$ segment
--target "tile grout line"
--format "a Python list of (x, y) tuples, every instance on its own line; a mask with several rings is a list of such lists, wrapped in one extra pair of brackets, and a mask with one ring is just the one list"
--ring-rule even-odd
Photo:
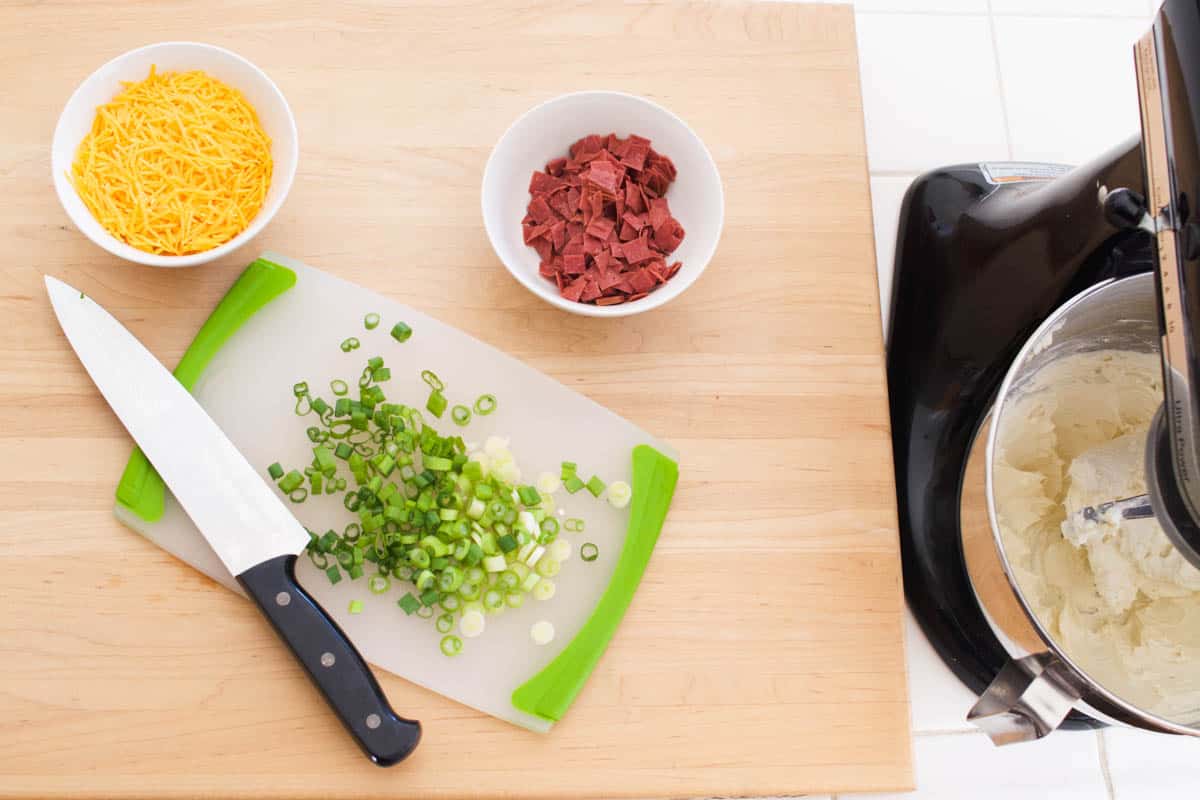
[(1007, 104), (1004, 79), (1002, 73), (999, 54), (998, 39), (994, 15), (992, 11), (992, 0), (987, 0), (988, 16), (987, 15), (988, 26), (992, 47), (993, 61), (996, 72), (996, 79), (1000, 97), (1000, 106), (1002, 118), (1004, 125), (1008, 156), (1010, 160), (1014, 159), (1013, 139)]
[(1109, 800), (1116, 800), (1116, 794), (1114, 785), (1112, 779), (1108, 759), (1106, 738), (1104, 735), (1104, 729), (1098, 729), (1095, 733), (1097, 740), (1099, 763), (1102, 775), (1107, 791)]

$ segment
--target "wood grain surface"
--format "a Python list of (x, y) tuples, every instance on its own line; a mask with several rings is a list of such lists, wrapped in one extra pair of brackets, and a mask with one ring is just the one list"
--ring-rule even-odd
[[(0, 795), (34, 797), (675, 797), (897, 789), (912, 786), (893, 479), (852, 9), (769, 3), (548, 2), (19, 2), (0, 0), (0, 321)], [(59, 275), (106, 306), (171, 365), (222, 293), (257, 251), (277, 249), (416, 306), (524, 359), (679, 447), (682, 478), (667, 526), (623, 626), (567, 718), (545, 738), (512, 727), (382, 673), (380, 679), (397, 710), (423, 720), (426, 740), (411, 760), (390, 771), (372, 767), (361, 756), (256, 611), (115, 522), (112, 491), (131, 444), (72, 354), (52, 317), (40, 276)], [(213, 265), (177, 271), (128, 265), (99, 250), (71, 227), (50, 185), (49, 145), (57, 115), (76, 84), (105, 60), (137, 45), (190, 38), (230, 47), (255, 61), (277, 81), (298, 116), (302, 156), (294, 189), (278, 217), (252, 245)], [(711, 268), (683, 296), (659, 311), (620, 320), (583, 319), (548, 307), (516, 283), (497, 262), (483, 233), (478, 200), (482, 168), (491, 146), (513, 119), (540, 100), (582, 88), (615, 88), (651, 97), (687, 119), (715, 154), (726, 187), (726, 230)]]

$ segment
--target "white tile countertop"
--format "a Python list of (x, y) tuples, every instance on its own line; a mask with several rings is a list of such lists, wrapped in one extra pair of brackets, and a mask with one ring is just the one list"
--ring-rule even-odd
[[(986, 160), (1021, 160), (1079, 164), (1094, 157), (1140, 130), (1131, 45), (1148, 29), (1160, 0), (854, 0), (883, 318), (887, 318), (898, 217), (905, 190), (920, 173), (936, 167)], [(1180, 800), (1200, 797), (1200, 740), (1112, 728), (1094, 732), (1059, 731), (1037, 742), (998, 748), (964, 719), (975, 698), (944, 665), (909, 615), (906, 635), (917, 791), (909, 793), (853, 796), (913, 800), (1024, 800)]]
[[(907, 186), (919, 173), (938, 166), (991, 159), (1082, 163), (1139, 130), (1132, 43), (1147, 30), (1158, 3), (1153, 0), (858, 0), (855, 4), (881, 297), (886, 316), (899, 210)], [(910, 616), (907, 636), (917, 792), (893, 796), (922, 800), (1003, 798), (1157, 800), (1200, 797), (1200, 740), (1113, 729), (1096, 732), (1057, 732), (1038, 742), (998, 749), (964, 720), (974, 698), (941, 662)]]

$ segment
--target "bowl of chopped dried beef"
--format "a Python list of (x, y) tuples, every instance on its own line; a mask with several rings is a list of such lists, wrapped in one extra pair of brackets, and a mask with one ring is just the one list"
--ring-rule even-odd
[(569, 312), (592, 316), (624, 316), (657, 308), (684, 292), (705, 270), (715, 251), (723, 226), (724, 198), (717, 166), (702, 141), (680, 118), (649, 100), (620, 92), (588, 91), (559, 96), (528, 111), (509, 128), (494, 148), (483, 174), (482, 205), (485, 227), (496, 254), (514, 277), (542, 299)]

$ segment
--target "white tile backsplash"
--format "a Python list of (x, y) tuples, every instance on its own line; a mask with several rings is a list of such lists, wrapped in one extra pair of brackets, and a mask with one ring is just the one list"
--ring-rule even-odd
[(968, 160), (1007, 158), (1008, 147), (988, 16), (961, 16), (861, 13), (856, 16), (869, 161), (872, 171), (917, 172), (936, 166)]
[(1193, 800), (1200, 795), (1200, 741), (1194, 738), (1154, 734), (1131, 730), (1109, 729), (1103, 732), (1108, 768), (1115, 800)]
[(1150, 14), (1148, 0), (990, 0), (992, 13), (996, 15), (1009, 15), (1013, 14), (1078, 17), (1101, 16), (1121, 16), (1144, 17)]
[(1020, 800), (1103, 800), (1108, 794), (1099, 759), (1098, 739), (1094, 732), (1061, 732), (1036, 743), (997, 748), (981, 733), (918, 736), (914, 742), (915, 767), (918, 790), (914, 793), (857, 795), (852, 796), (880, 800)]
[(994, 19), (1000, 73), (1014, 159), (1076, 163), (1087, 161), (1139, 130), (1139, 115), (1132, 47), (1136, 39), (1150, 27), (1144, 18), (1086, 18), (998, 17)]

